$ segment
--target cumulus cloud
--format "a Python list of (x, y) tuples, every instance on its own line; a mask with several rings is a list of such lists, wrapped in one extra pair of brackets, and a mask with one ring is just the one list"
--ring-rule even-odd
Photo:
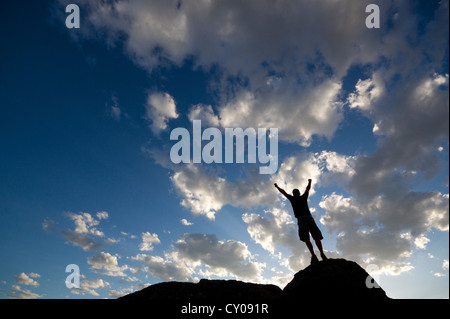
[(129, 269), (128, 265), (119, 266), (118, 259), (118, 255), (112, 255), (109, 253), (102, 252), (92, 257), (87, 257), (87, 264), (91, 265), (90, 269), (95, 272), (110, 276), (117, 277), (123, 277), (127, 276), (124, 272)]
[(35, 273), (24, 274), (23, 272), (16, 275), (15, 281), (20, 284), (29, 285), (36, 287), (39, 286), (39, 283), (35, 280), (32, 278), (40, 278), (40, 275)]
[(300, 88), (292, 83), (285, 83), (291, 80), (280, 79), (276, 90), (269, 86), (264, 86), (253, 92), (243, 88), (231, 99), (221, 105), (217, 106), (217, 116), (213, 116), (212, 106), (195, 106), (190, 112), (190, 116), (193, 120), (197, 116), (205, 119), (208, 123), (226, 127), (278, 128), (280, 140), (290, 142), (295, 142), (305, 146), (310, 146), (313, 135), (321, 135), (331, 138), (342, 119), (342, 103), (337, 100), (342, 84), (329, 80), (325, 80), (320, 85), (306, 85)]
[(83, 295), (87, 293), (96, 297), (100, 296), (96, 289), (99, 289), (104, 288), (110, 286), (110, 284), (102, 279), (89, 280), (85, 279), (83, 280), (82, 280), (80, 284), (80, 288), (73, 288), (69, 291), (74, 294), (79, 295), (79, 294)]
[(176, 167), (171, 179), (175, 188), (182, 197), (181, 205), (188, 209), (194, 214), (204, 215), (208, 218), (214, 220), (216, 214), (224, 205), (229, 204), (238, 207), (251, 207), (261, 205), (268, 205), (276, 199), (275, 192), (266, 192), (266, 181), (256, 172), (248, 172), (247, 179), (242, 179), (232, 182), (223, 177), (219, 176), (214, 170), (207, 170), (204, 166), (192, 164)]
[[(110, 297), (113, 298), (118, 298), (133, 292), (133, 288), (122, 288), (124, 289), (115, 290), (111, 290), (108, 292)], [(145, 288), (144, 286), (143, 288)]]
[[(275, 7), (271, 1), (249, 1), (243, 6), (241, 2), (219, 1), (210, 2), (206, 1), (136, 1), (129, 3), (125, 1), (108, 2), (92, 4), (85, 0), (78, 3), (86, 9), (86, 18), (87, 30), (80, 30), (85, 36), (92, 37), (100, 35), (106, 37), (109, 43), (113, 44), (123, 39), (126, 50), (136, 63), (150, 70), (166, 60), (178, 65), (182, 63), (186, 56), (192, 54), (197, 56), (198, 64), (206, 67), (218, 62), (225, 63), (228, 69), (234, 73), (242, 69), (248, 71), (260, 67), (262, 62), (273, 63), (273, 68), (286, 61), (280, 60), (280, 48), (285, 48), (285, 60), (295, 57), (294, 63), (300, 64), (302, 57), (298, 52), (314, 56), (318, 47), (321, 51), (325, 60), (330, 61), (334, 68), (345, 68), (357, 54), (369, 58), (377, 54), (370, 50), (380, 41), (381, 34), (367, 32), (363, 25), (366, 16), (365, 8), (369, 1), (363, 1), (353, 4), (343, 1), (330, 2), (322, 1), (312, 4), (307, 1), (299, 1), (294, 4), (282, 2)], [(381, 10), (388, 10), (389, 6), (382, 6)], [(367, 43), (367, 47), (357, 43)], [(238, 49), (239, 55), (234, 54)]]
[(445, 270), (448, 270), (449, 268), (449, 260), (444, 260), (442, 264), (442, 268)]
[(109, 217), (109, 214), (105, 211), (100, 211), (102, 212), (97, 212), (96, 215), (99, 220), (106, 219), (110, 218)]
[(389, 95), (385, 94), (379, 97), (376, 103), (372, 103), (370, 113), (365, 113), (374, 123), (374, 130), (378, 135), (383, 136), (375, 152), (364, 156), (360, 156), (354, 164), (355, 173), (349, 182), (350, 190), (360, 196), (371, 197), (379, 193), (390, 192), (394, 193), (403, 190), (407, 187), (405, 180), (412, 180), (429, 179), (435, 176), (440, 168), (436, 150), (441, 140), (448, 137), (449, 124), (448, 75), (424, 74), (408, 81), (397, 84), (396, 90)]
[(108, 105), (107, 112), (106, 110), (107, 115), (114, 119), (114, 120), (118, 122), (121, 119), (122, 115), (122, 111), (119, 106), (118, 101), (118, 99), (116, 95), (114, 95), (111, 97), (112, 103), (112, 105)]
[(252, 260), (253, 258), (246, 244), (233, 240), (220, 241), (215, 235), (201, 234), (186, 234), (181, 237), (181, 239), (174, 243), (178, 256), (193, 263), (206, 266), (211, 274), (224, 277), (231, 276), (248, 279), (253, 278), (257, 279), (261, 277), (264, 264)]
[[(342, 84), (340, 80), (352, 63), (368, 63), (376, 61), (383, 34), (377, 32), (369, 32), (362, 24), (366, 17), (365, 8), (369, 1), (354, 3), (343, 1), (316, 1), (313, 5), (310, 1), (282, 2), (274, 6), (272, 1), (249, 1), (245, 3), (229, 1), (135, 1), (131, 2), (123, 1), (92, 3), (85, 0), (78, 3), (84, 8), (86, 27), (78, 31), (80, 37), (102, 37), (111, 45), (121, 44), (135, 63), (151, 72), (156, 68), (170, 64), (180, 66), (188, 58), (193, 58), (195, 65), (207, 70), (214, 66), (219, 66), (220, 76), (210, 84), (218, 92), (220, 99), (218, 105), (198, 105), (191, 111), (191, 115), (200, 115), (224, 127), (276, 127), (280, 129), (280, 139), (305, 145), (309, 145), (314, 134), (331, 138), (342, 118), (342, 104), (338, 100)], [(165, 128), (168, 120), (178, 116), (169, 95), (159, 94), (149, 96), (147, 107), (147, 118), (152, 121), (151, 128), (156, 133)], [(390, 10), (387, 4), (381, 10)]]
[(169, 257), (163, 258), (159, 256), (154, 256), (143, 254), (139, 254), (131, 259), (144, 262), (147, 266), (146, 270), (153, 276), (159, 278), (164, 281), (192, 281), (192, 271), (182, 263), (182, 262)]
[(35, 299), (40, 298), (43, 296), (29, 290), (21, 288), (19, 285), (12, 285), (12, 286), (9, 297), (16, 299)]
[(157, 234), (152, 234), (148, 232), (144, 232), (146, 233), (142, 233), (142, 241), (140, 245), (139, 246), (140, 251), (151, 251), (154, 249), (154, 245), (156, 244), (160, 244), (160, 241)]
[(182, 225), (186, 226), (190, 226), (194, 224), (186, 219), (182, 219), (179, 221), (183, 224)]
[(178, 117), (176, 110), (176, 106), (173, 97), (166, 93), (153, 93), (148, 95), (147, 99), (145, 119), (146, 119), (150, 122), (149, 126), (153, 133), (157, 134), (167, 128), (167, 124), (170, 119), (174, 119)]
[[(347, 101), (350, 108), (358, 108), (365, 111), (369, 111), (372, 107), (372, 103), (381, 95), (384, 87), (382, 82), (377, 79), (370, 78), (365, 80), (359, 79), (355, 87), (355, 92), (349, 94)], [(374, 133), (377, 132), (374, 128)]]
[[(76, 225), (74, 232), (82, 234), (90, 234), (95, 236), (102, 237), (104, 236), (104, 233), (98, 230), (95, 226), (99, 225), (99, 220), (97, 220), (88, 213), (82, 213), (78, 214), (72, 213), (67, 213), (67, 215), (70, 219), (74, 221), (75, 227)], [(99, 214), (98, 216), (103, 216), (104, 212), (100, 212), (102, 213), (96, 213)]]
[(212, 276), (225, 277), (232, 277), (242, 279), (248, 279), (261, 280), (263, 270), (266, 265), (255, 261), (246, 244), (233, 240), (219, 240), (214, 234), (185, 234), (177, 241), (172, 244), (172, 249), (165, 252), (164, 257), (139, 254), (131, 259), (144, 262), (147, 266), (146, 270), (151, 274), (165, 281), (179, 280), (180, 281), (192, 281), (199, 280), (197, 276), (208, 277)]
[(335, 194), (323, 197), (319, 205), (327, 212), (321, 217), (320, 221), (328, 230), (337, 234), (336, 247), (345, 256), (356, 258), (360, 256), (365, 256), (365, 261), (375, 263), (381, 268), (389, 269), (392, 275), (411, 268), (406, 267), (405, 261), (412, 253), (412, 244), (421, 249), (425, 249), (429, 239), (424, 235), (434, 228), (443, 231), (448, 231), (448, 196), (439, 192), (427, 193), (411, 193), (405, 194), (406, 198), (384, 197), (378, 196), (368, 202), (361, 202), (354, 198)]
[[(278, 244), (294, 250), (295, 226), (286, 216), (275, 191), (267, 191), (275, 181), (288, 190), (302, 186), (309, 177), (315, 181), (311, 196), (322, 186), (336, 183), (347, 195), (335, 193), (322, 197), (320, 205), (324, 212), (320, 220), (337, 238), (337, 249), (343, 254), (368, 262), (374, 259), (389, 273), (399, 273), (412, 268), (406, 260), (414, 248), (425, 249), (430, 229), (448, 231), (448, 195), (438, 191), (416, 191), (416, 187), (436, 176), (441, 168), (437, 153), (443, 142), (448, 141), (449, 122), (448, 75), (442, 72), (442, 65), (448, 50), (448, 14), (448, 2), (442, 1), (428, 24), (422, 26), (408, 2), (393, 2), (380, 6), (384, 32), (374, 32), (364, 27), (366, 1), (278, 1), (276, 6), (271, 0), (239, 1), (133, 1), (95, 2), (80, 0), (79, 4), (84, 10), (85, 26), (77, 34), (81, 37), (99, 37), (109, 45), (121, 45), (134, 63), (150, 72), (159, 67), (171, 65), (181, 66), (188, 57), (195, 66), (207, 71), (213, 66), (218, 70), (209, 83), (217, 98), (214, 103), (193, 105), (189, 110), (188, 119), (200, 119), (214, 127), (278, 127), (281, 142), (310, 146), (315, 137), (332, 139), (345, 117), (348, 108), (367, 117), (373, 124), (372, 132), (377, 140), (377, 150), (367, 154), (340, 154), (336, 152), (302, 153), (283, 158), (278, 174), (265, 178), (249, 173), (245, 178), (233, 181), (220, 172), (193, 165), (173, 166), (163, 164), (172, 170), (171, 180), (181, 199), (181, 205), (192, 212), (212, 219), (226, 205), (245, 208), (277, 204), (281, 206), (261, 214), (247, 212), (243, 217), (251, 237), (275, 255)], [(197, 261), (210, 262), (209, 268), (219, 270), (209, 259), (188, 254), (189, 267), (181, 268), (177, 256), (188, 253), (190, 247), (207, 242), (214, 252), (226, 248), (227, 243), (200, 236), (197, 242), (194, 237), (183, 237), (174, 247), (174, 252), (164, 258), (139, 254), (136, 259), (144, 261), (155, 275), (161, 278), (191, 278)], [(148, 94), (145, 116), (153, 133), (157, 134), (166, 129), (169, 121), (178, 117), (174, 99), (167, 93)], [(99, 247), (91, 236), (102, 237), (95, 220), (81, 214), (73, 218), (77, 228), (65, 232), (66, 239), (86, 250)], [(345, 95), (342, 82), (352, 65), (367, 67), (366, 75), (355, 82), (353, 90)], [(157, 150), (152, 150), (159, 163), (165, 163)], [(236, 251), (246, 252), (242, 246), (235, 242)]]
[[(94, 239), (96, 237), (104, 237), (104, 233), (100, 230), (98, 228), (100, 221), (109, 217), (107, 212), (103, 211), (96, 213), (97, 219), (90, 214), (81, 212), (79, 214), (70, 212), (64, 214), (68, 217), (74, 222), (75, 228), (74, 230), (68, 229), (60, 230), (61, 234), (72, 244), (81, 247), (84, 251), (91, 250), (97, 250), (101, 248), (105, 243)], [(104, 242), (114, 242), (115, 240), (109, 239)], [(48, 222), (43, 225), (44, 228), (48, 228), (47, 226)]]
[(170, 167), (174, 170), (171, 181), (182, 198), (181, 205), (188, 209), (194, 214), (203, 215), (213, 220), (217, 212), (221, 210), (223, 206), (230, 205), (248, 209), (271, 206), (276, 202), (278, 193), (272, 185), (276, 182), (290, 192), (295, 188), (306, 188), (308, 178), (312, 178), (314, 182), (310, 194), (314, 195), (317, 185), (329, 184), (336, 180), (342, 180), (354, 174), (352, 167), (354, 157), (341, 155), (334, 152), (323, 151), (319, 153), (312, 153), (302, 152), (284, 159), (277, 173), (268, 177), (259, 174), (250, 168), (244, 172), (245, 177), (233, 181), (221, 176), (219, 170), (208, 169), (201, 165), (189, 164), (181, 166)]

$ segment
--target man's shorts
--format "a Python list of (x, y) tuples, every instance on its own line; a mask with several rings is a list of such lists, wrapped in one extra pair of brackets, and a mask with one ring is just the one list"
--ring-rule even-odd
[(298, 218), (298, 230), (299, 236), (301, 241), (305, 242), (310, 240), (310, 235), (309, 237), (310, 232), (314, 240), (322, 240), (323, 238), (322, 234), (320, 230), (314, 220), (312, 216), (308, 215), (309, 216), (302, 216)]

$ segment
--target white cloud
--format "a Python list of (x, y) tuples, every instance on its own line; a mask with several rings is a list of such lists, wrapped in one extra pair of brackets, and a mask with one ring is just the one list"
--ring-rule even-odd
[(355, 86), (355, 93), (350, 93), (346, 101), (349, 103), (350, 108), (358, 108), (364, 111), (369, 111), (372, 106), (372, 102), (379, 98), (383, 91), (383, 83), (379, 79), (378, 80), (375, 73), (374, 79), (370, 79), (362, 80), (360, 78)]
[(185, 234), (178, 241), (173, 244), (177, 252), (177, 257), (188, 261), (194, 265), (196, 264), (206, 266), (208, 271), (215, 275), (224, 277), (228, 276), (232, 276), (243, 279), (260, 279), (265, 265), (259, 262), (253, 261), (253, 257), (248, 249), (247, 245), (241, 242), (233, 240), (220, 241), (215, 235), (197, 234)]
[[(143, 1), (103, 3), (93, 4), (85, 0), (78, 3), (85, 9), (85, 28), (78, 33), (87, 37), (101, 36), (111, 46), (122, 42), (131, 60), (151, 73), (157, 67), (172, 64), (181, 66), (186, 58), (193, 58), (196, 65), (206, 70), (213, 66), (219, 66), (221, 76), (212, 81), (212, 87), (219, 93), (220, 103), (216, 106), (197, 105), (191, 111), (191, 116), (200, 116), (224, 127), (275, 127), (280, 128), (280, 139), (309, 146), (313, 135), (332, 137), (343, 117), (342, 104), (337, 101), (342, 85), (340, 80), (352, 64), (376, 62), (381, 53), (383, 33), (370, 31), (360, 25), (366, 16), (364, 2), (352, 3), (345, 1), (314, 1), (279, 2), (275, 7), (270, 0), (240, 2), (210, 1)], [(165, 128), (169, 119), (177, 116), (174, 107), (158, 107), (167, 103), (150, 103), (147, 109), (147, 117), (152, 120), (151, 128), (156, 133)], [(390, 6), (382, 6), (382, 14), (389, 10)]]
[(205, 119), (208, 123), (228, 127), (278, 128), (280, 140), (298, 143), (304, 146), (310, 146), (313, 135), (321, 135), (331, 138), (342, 119), (342, 103), (337, 100), (342, 84), (331, 80), (326, 80), (316, 86), (308, 85), (301, 88), (286, 80), (280, 80), (279, 88), (275, 91), (270, 87), (263, 86), (256, 92), (251, 92), (244, 88), (239, 89), (237, 95), (217, 107), (218, 116), (215, 116), (211, 106), (203, 106), (196, 105), (190, 112), (189, 118), (196, 118)]
[(79, 294), (83, 295), (87, 293), (97, 297), (101, 295), (95, 290), (98, 289), (104, 288), (110, 286), (110, 284), (102, 279), (88, 280), (84, 279), (86, 280), (82, 280), (80, 284), (80, 288), (73, 288), (71, 289), (71, 293), (75, 294)]
[(216, 213), (226, 204), (230, 204), (236, 207), (251, 207), (259, 205), (268, 205), (276, 199), (276, 193), (272, 190), (267, 193), (267, 184), (264, 178), (256, 172), (248, 172), (247, 180), (239, 180), (232, 183), (223, 177), (217, 176), (215, 171), (205, 169), (205, 166), (192, 164), (188, 164), (174, 168), (177, 169), (171, 177), (171, 180), (175, 188), (182, 197), (181, 205), (187, 208), (194, 214), (204, 215), (213, 221)]
[(151, 274), (165, 281), (194, 281), (199, 280), (197, 276), (208, 277), (212, 276), (225, 277), (233, 277), (241, 280), (245, 279), (262, 280), (262, 274), (265, 264), (260, 263), (255, 261), (246, 244), (233, 240), (219, 240), (215, 235), (197, 234), (185, 234), (177, 241), (172, 244), (171, 250), (165, 252), (164, 257), (139, 254), (131, 259), (141, 261), (147, 264), (145, 270)]
[[(104, 236), (104, 233), (98, 230), (95, 226), (99, 225), (99, 221), (92, 217), (91, 214), (87, 213), (82, 213), (78, 214), (72, 213), (67, 213), (67, 216), (74, 221), (76, 227), (74, 231), (75, 232), (81, 234), (90, 234), (95, 236), (102, 237)], [(106, 212), (101, 212), (99, 213), (101, 217)]]
[[(214, 65), (220, 70), (210, 84), (218, 97), (215, 105), (194, 105), (190, 110), (189, 119), (199, 118), (211, 125), (225, 127), (277, 127), (280, 131), (280, 141), (309, 146), (315, 136), (332, 138), (347, 113), (342, 101), (354, 111), (359, 111), (373, 123), (373, 132), (377, 139), (377, 148), (373, 153), (351, 156), (330, 152), (319, 154), (301, 154), (285, 158), (278, 173), (268, 180), (251, 174), (244, 179), (234, 182), (215, 172), (193, 165), (173, 168), (172, 183), (182, 198), (181, 204), (195, 214), (204, 215), (211, 219), (225, 205), (248, 208), (254, 205), (272, 206), (277, 196), (271, 184), (277, 182), (289, 191), (294, 187), (301, 187), (309, 177), (314, 180), (312, 196), (316, 188), (333, 182), (352, 195), (344, 196), (335, 193), (322, 198), (321, 207), (325, 212), (321, 220), (330, 230), (340, 234), (337, 238), (338, 249), (349, 255), (360, 254), (368, 259), (380, 256), (380, 265), (393, 274), (412, 269), (405, 259), (410, 255), (413, 243), (417, 248), (426, 247), (426, 234), (431, 228), (448, 231), (448, 195), (437, 191), (413, 192), (414, 187), (437, 176), (440, 162), (435, 154), (443, 140), (448, 140), (448, 75), (432, 73), (441, 69), (448, 47), (448, 15), (448, 2), (442, 1), (435, 13), (435, 19), (424, 27), (421, 36), (410, 32), (419, 28), (419, 20), (407, 2), (394, 2), (379, 7), (390, 24), (379, 33), (360, 26), (366, 18), (365, 7), (371, 1), (298, 1), (292, 3), (263, 0), (242, 2), (224, 1), (122, 1), (93, 3), (87, 0), (80, 0), (79, 4), (84, 8), (86, 27), (80, 32), (87, 37), (101, 36), (110, 45), (122, 44), (133, 61), (150, 72), (159, 66), (182, 65), (185, 58), (192, 58), (196, 67), (207, 70)], [(276, 245), (293, 245), (293, 237), (276, 236), (277, 231), (290, 229), (287, 224), (279, 223), (274, 210), (264, 215), (247, 213), (244, 217), (252, 238), (276, 254)], [(174, 100), (167, 92), (148, 95), (145, 114), (155, 135), (167, 128), (168, 121), (178, 117)], [(97, 245), (89, 235), (95, 235), (96, 226), (79, 216), (76, 231), (67, 231), (66, 239), (88, 250)], [(352, 93), (342, 97), (342, 81), (352, 65), (368, 67), (365, 78), (358, 80)], [(178, 269), (174, 258), (171, 262), (150, 256), (144, 258), (157, 269), (153, 271), (164, 277), (189, 277), (190, 273), (164, 272), (164, 262)], [(396, 12), (395, 18), (389, 20), (390, 12)]]
[(414, 245), (419, 249), (426, 249), (427, 244), (430, 242), (430, 239), (426, 237), (423, 235), (420, 236), (414, 239)]
[(186, 226), (190, 226), (194, 224), (186, 219), (181, 219), (181, 221), (182, 225)]
[[(376, 129), (376, 134), (384, 137), (379, 140), (377, 150), (370, 154), (358, 156), (353, 165), (354, 173), (349, 181), (349, 190), (362, 197), (370, 198), (381, 193), (405, 193), (412, 183), (418, 183), (436, 176), (440, 169), (440, 164), (436, 150), (443, 139), (448, 139), (449, 123), (448, 76), (418, 73), (412, 80), (397, 83), (395, 89), (388, 94), (384, 94), (371, 104), (370, 112), (362, 112), (373, 121)], [(374, 75), (378, 79), (382, 78), (384, 82), (389, 82), (390, 70), (379, 69)]]
[(221, 210), (224, 205), (230, 205), (250, 209), (257, 207), (272, 207), (277, 200), (278, 193), (272, 184), (276, 182), (289, 193), (295, 188), (306, 188), (308, 178), (313, 179), (313, 186), (310, 192), (312, 196), (315, 192), (315, 188), (325, 183), (330, 183), (336, 180), (342, 180), (354, 174), (352, 167), (354, 158), (337, 154), (337, 153), (324, 151), (321, 153), (311, 154), (304, 152), (285, 158), (276, 174), (269, 177), (260, 175), (254, 170), (249, 169), (244, 171), (245, 178), (240, 178), (234, 182), (216, 174), (219, 172), (201, 165), (189, 164), (180, 166), (170, 167), (174, 170), (171, 181), (182, 198), (181, 205), (188, 209), (194, 214), (203, 215), (213, 220), (217, 212)]
[(103, 245), (103, 243), (101, 242), (96, 241), (91, 237), (89, 235), (77, 232), (69, 229), (66, 229), (61, 231), (62, 235), (72, 244), (75, 246), (79, 246), (80, 247), (85, 251), (92, 250), (96, 250), (100, 249)]
[(246, 213), (242, 215), (243, 221), (248, 225), (247, 230), (253, 240), (260, 245), (266, 250), (273, 254), (275, 254), (277, 244), (278, 245), (292, 248), (300, 244), (297, 233), (297, 226), (291, 216), (286, 210), (278, 208), (274, 208), (263, 215), (254, 213)]
[(40, 275), (35, 273), (29, 273), (28, 275), (22, 272), (16, 275), (15, 281), (20, 284), (29, 285), (36, 287), (39, 286), (39, 283), (35, 280), (31, 278), (40, 278)]
[(124, 289), (114, 290), (110, 290), (109, 292), (109, 296), (113, 298), (118, 298), (133, 292), (134, 289), (132, 288), (122, 288)]
[(110, 218), (109, 217), (109, 214), (105, 211), (100, 211), (102, 212), (97, 212), (96, 215), (99, 220), (106, 219)]
[(131, 259), (144, 262), (148, 267), (146, 270), (152, 275), (159, 278), (164, 281), (192, 281), (192, 271), (181, 262), (183, 261), (174, 260), (169, 257), (165, 259), (161, 257), (157, 256), (152, 256), (144, 254), (139, 254)]
[(42, 227), (44, 231), (49, 232), (51, 232), (52, 231), (54, 226), (54, 222), (50, 220), (44, 220), (43, 224), (42, 222)]
[(151, 251), (154, 249), (153, 245), (158, 244), (160, 244), (160, 241), (157, 234), (152, 234), (148, 232), (144, 232), (146, 233), (142, 233), (142, 241), (139, 245), (139, 250), (142, 251)]
[[(249, 72), (260, 67), (263, 61), (275, 68), (282, 66), (289, 61), (297, 68), (301, 68), (304, 57), (314, 56), (319, 49), (325, 60), (338, 70), (346, 69), (352, 59), (368, 59), (376, 57), (375, 48), (379, 43), (381, 34), (367, 31), (361, 24), (366, 17), (364, 0), (353, 5), (345, 1), (317, 1), (313, 4), (307, 1), (292, 3), (281, 2), (275, 7), (271, 1), (248, 1), (245, 6), (241, 2), (209, 1), (183, 1), (135, 1), (131, 4), (125, 1), (119, 1), (112, 3), (98, 3), (87, 6), (88, 0), (81, 0), (78, 5), (85, 7), (85, 18), (86, 30), (81, 30), (86, 36), (103, 35), (111, 45), (122, 39), (130, 56), (135, 62), (149, 70), (168, 60), (179, 66), (188, 55), (197, 55), (199, 65), (206, 67), (218, 62), (225, 65), (232, 73), (242, 70)], [(382, 11), (389, 10), (389, 6), (381, 6)], [(284, 52), (279, 49), (285, 48)]]
[(448, 270), (449, 268), (449, 260), (444, 260), (442, 266), (442, 267), (444, 270)]
[(401, 198), (378, 196), (367, 202), (361, 202), (354, 198), (335, 194), (323, 197), (319, 205), (325, 212), (320, 221), (329, 231), (337, 234), (336, 247), (345, 256), (366, 256), (365, 259), (394, 274), (411, 268), (404, 262), (412, 253), (411, 248), (413, 244), (420, 249), (425, 249), (429, 240), (425, 235), (433, 228), (443, 231), (448, 230), (448, 197), (438, 192), (428, 193), (416, 193), (410, 192)]
[(277, 173), (269, 177), (260, 175), (254, 170), (248, 169), (243, 171), (245, 178), (240, 178), (234, 182), (216, 174), (219, 172), (201, 165), (190, 164), (181, 166), (171, 166), (174, 171), (171, 180), (182, 199), (180, 204), (188, 209), (194, 214), (203, 215), (210, 219), (214, 220), (215, 214), (221, 210), (223, 206), (228, 205), (249, 209), (260, 207), (272, 207), (277, 200), (278, 193), (272, 184), (276, 182), (289, 193), (295, 188), (305, 189), (309, 178), (313, 179), (313, 184), (310, 194), (314, 195), (316, 187), (338, 181), (348, 180), (354, 173), (353, 166), (354, 157), (340, 155), (334, 152), (324, 152), (314, 154), (302, 152), (284, 159)]
[(174, 119), (178, 117), (176, 110), (176, 106), (173, 97), (166, 93), (153, 93), (148, 95), (147, 100), (146, 109), (146, 113), (145, 118), (150, 121), (149, 126), (154, 134), (158, 134), (167, 128), (167, 124), (170, 119)]
[(43, 296), (36, 293), (31, 292), (30, 290), (22, 289), (20, 286), (16, 285), (12, 285), (12, 287), (10, 293), (10, 297), (16, 299), (35, 299), (40, 298)]
[[(75, 229), (73, 230), (70, 229), (60, 230), (61, 234), (72, 244), (81, 247), (84, 251), (91, 250), (97, 250), (101, 248), (104, 243), (96, 241), (93, 237), (104, 237), (104, 233), (96, 227), (100, 225), (100, 220), (108, 218), (108, 213), (104, 211), (96, 213), (97, 219), (96, 219), (90, 214), (81, 212), (77, 214), (69, 212), (65, 214), (73, 221), (75, 225)], [(111, 243), (115, 241), (112, 239), (109, 239), (105, 242)]]
[(121, 109), (117, 106), (111, 106), (110, 111), (110, 115), (114, 120), (119, 121), (120, 121), (121, 115)]
[(112, 255), (109, 253), (101, 252), (93, 257), (87, 257), (87, 264), (91, 265), (90, 269), (95, 272), (104, 274), (105, 275), (112, 276), (117, 277), (115, 276), (123, 277), (128, 276), (123, 272), (129, 269), (129, 265), (119, 266), (118, 261), (118, 255)]
[(120, 108), (118, 103), (118, 99), (116, 95), (114, 95), (111, 97), (112, 103), (112, 105), (107, 107), (109, 108), (107, 110), (107, 115), (111, 117), (116, 121), (120, 121), (122, 114), (122, 112)]
[(129, 233), (122, 231), (119, 233), (124, 236), (132, 238), (133, 239), (138, 237), (135, 235), (133, 235)]

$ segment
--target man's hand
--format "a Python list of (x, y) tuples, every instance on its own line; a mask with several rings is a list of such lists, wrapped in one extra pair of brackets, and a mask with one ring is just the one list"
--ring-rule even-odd
[(278, 187), (277, 183), (274, 183), (274, 185), (277, 189)]

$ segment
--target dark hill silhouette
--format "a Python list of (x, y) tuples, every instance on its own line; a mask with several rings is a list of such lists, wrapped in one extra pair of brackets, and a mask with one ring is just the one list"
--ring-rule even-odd
[(293, 280), (285, 287), (283, 291), (288, 299), (311, 299), (319, 296), (323, 300), (334, 300), (338, 299), (353, 300), (388, 300), (386, 293), (381, 287), (377, 288), (368, 288), (365, 281), (369, 280), (373, 284), (373, 279), (368, 279), (369, 275), (364, 269), (360, 267), (357, 263), (343, 259), (330, 259), (310, 266), (296, 273)]
[(199, 283), (183, 282), (165, 282), (152, 285), (134, 293), (118, 298), (125, 300), (171, 300), (176, 301), (233, 300), (272, 300), (284, 298), (283, 292), (278, 286), (272, 285), (266, 285), (250, 283), (233, 280), (212, 280), (202, 279)]
[(210, 280), (202, 279), (199, 283), (179, 282), (166, 282), (153, 285), (120, 298), (122, 300), (161, 301), (165, 300), (190, 302), (195, 301), (212, 301), (219, 300), (223, 302), (240, 301), (275, 301), (280, 302), (287, 301), (291, 302), (296, 300), (304, 302), (309, 300), (313, 301), (320, 297), (321, 300), (354, 300), (368, 301), (377, 300), (381, 301), (389, 299), (382, 288), (367, 288), (366, 283), (369, 274), (356, 263), (342, 259), (330, 259), (307, 267), (296, 274), (291, 282), (282, 290), (278, 286), (250, 283), (232, 280)]

